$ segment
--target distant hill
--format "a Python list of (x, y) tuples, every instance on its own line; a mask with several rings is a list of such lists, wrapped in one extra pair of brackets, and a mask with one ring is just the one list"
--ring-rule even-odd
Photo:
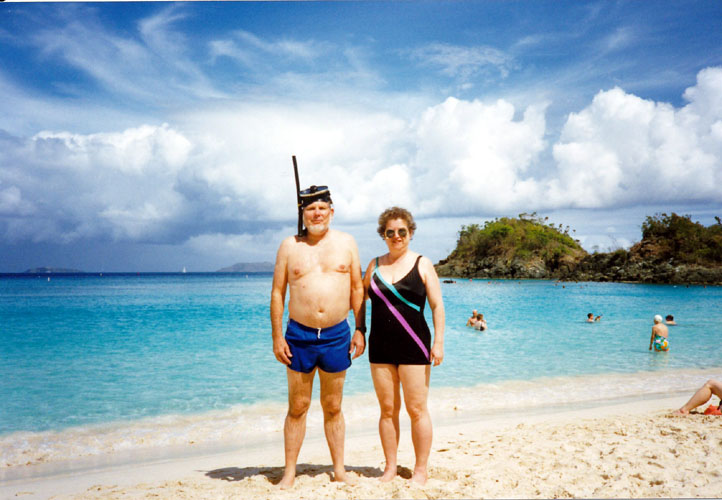
[(63, 268), (47, 267), (39, 267), (37, 268), (32, 268), (24, 271), (25, 274), (74, 274), (83, 273), (85, 272), (80, 270), (74, 269)]
[(621, 249), (608, 253), (597, 253), (587, 256), (575, 270), (573, 278), (597, 281), (625, 281), (655, 283), (687, 283), (722, 284), (722, 219), (715, 217), (717, 223), (706, 227), (697, 222), (693, 222), (690, 216), (668, 215), (663, 213), (647, 217), (642, 226), (642, 240), (634, 245), (628, 250)]
[(486, 222), (483, 227), (476, 224), (462, 226), (456, 248), (448, 257), (437, 264), (437, 272), (443, 276), (506, 278), (548, 278), (560, 274), (565, 274), (588, 254), (568, 233), (569, 228), (555, 227), (534, 214), (520, 214), (518, 219), (504, 217)]
[(231, 266), (220, 269), (215, 272), (223, 272), (227, 273), (234, 272), (242, 273), (246, 272), (273, 272), (274, 268), (274, 264), (269, 262), (253, 262), (249, 263), (237, 263)]
[(518, 218), (503, 218), (488, 222), (482, 227), (476, 224), (462, 226), (456, 248), (446, 259), (442, 259), (436, 266), (438, 274), (445, 277), (558, 279), (584, 281), (608, 281), (658, 283), (691, 283), (722, 284), (722, 220), (716, 216), (717, 223), (707, 227), (691, 220), (690, 216), (659, 214), (646, 218), (642, 225), (642, 239), (628, 250), (622, 249), (607, 253), (588, 254), (568, 233), (570, 228), (548, 224), (534, 214), (520, 214)]

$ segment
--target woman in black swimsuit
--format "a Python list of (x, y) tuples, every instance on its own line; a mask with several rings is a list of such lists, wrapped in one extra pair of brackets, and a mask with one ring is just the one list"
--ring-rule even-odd
[[(404, 402), (411, 421), (411, 429), (416, 459), (412, 480), (424, 484), (427, 479), (427, 464), (432, 442), (432, 428), (427, 402), (431, 364), (439, 365), (443, 359), (444, 309), (438, 277), (430, 260), (409, 250), (409, 243), (416, 228), (412, 215), (403, 208), (393, 207), (383, 212), (379, 218), (378, 232), (387, 244), (389, 252), (370, 261), (363, 284), (372, 303), (371, 326), (369, 337), (369, 358), (374, 385), (380, 407), (379, 431), (386, 461), (385, 470), (381, 480), (390, 482), (397, 474), (397, 451), (399, 440), (399, 416), (401, 404), (401, 387), (403, 387)], [(434, 326), (434, 337), (432, 345), (430, 330), (424, 318), (424, 307), (427, 300), (431, 308)]]

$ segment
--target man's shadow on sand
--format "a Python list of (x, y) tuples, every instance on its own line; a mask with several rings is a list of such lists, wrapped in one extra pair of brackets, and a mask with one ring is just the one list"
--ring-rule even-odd
[[(217, 479), (231, 482), (240, 481), (251, 477), (260, 475), (264, 476), (274, 485), (279, 483), (283, 475), (284, 467), (245, 467), (244, 468), (232, 467), (217, 469), (206, 472), (206, 476), (212, 479)], [(304, 464), (297, 464), (297, 470), (296, 477), (305, 476), (315, 477), (319, 475), (328, 475), (330, 479), (333, 475), (333, 469), (331, 465)], [(383, 472), (380, 468), (375, 467), (353, 466), (346, 466), (346, 472), (353, 472), (359, 476), (371, 478), (378, 478), (382, 476)], [(412, 475), (411, 469), (399, 466), (398, 473), (402, 478), (410, 479)]]

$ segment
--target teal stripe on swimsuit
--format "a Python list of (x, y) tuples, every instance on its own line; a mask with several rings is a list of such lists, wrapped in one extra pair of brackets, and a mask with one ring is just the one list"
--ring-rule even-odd
[(401, 295), (396, 289), (393, 285), (385, 281), (378, 269), (378, 256), (376, 259), (376, 266), (374, 270), (374, 273), (385, 286), (398, 298), (404, 303), (415, 310), (420, 312), (420, 307), (410, 302)]

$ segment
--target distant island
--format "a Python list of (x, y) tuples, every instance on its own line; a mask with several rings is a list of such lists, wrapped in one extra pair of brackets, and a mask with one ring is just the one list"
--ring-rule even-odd
[(524, 214), (516, 218), (498, 218), (481, 226), (474, 224), (461, 227), (456, 248), (435, 266), (439, 275), (444, 277), (530, 279), (555, 279), (575, 281), (617, 281), (621, 282), (722, 284), (722, 221), (716, 216), (717, 223), (707, 227), (692, 221), (690, 216), (659, 214), (647, 217), (642, 226), (642, 240), (630, 248), (589, 254), (569, 233), (569, 227), (555, 226), (533, 213)]
[(74, 269), (63, 268), (49, 267), (38, 267), (25, 270), (22, 274), (81, 274), (86, 272), (80, 270)]
[(273, 272), (274, 268), (274, 264), (270, 262), (253, 262), (249, 263), (237, 263), (231, 266), (220, 269), (215, 272), (221, 273), (236, 273), (259, 272)]

